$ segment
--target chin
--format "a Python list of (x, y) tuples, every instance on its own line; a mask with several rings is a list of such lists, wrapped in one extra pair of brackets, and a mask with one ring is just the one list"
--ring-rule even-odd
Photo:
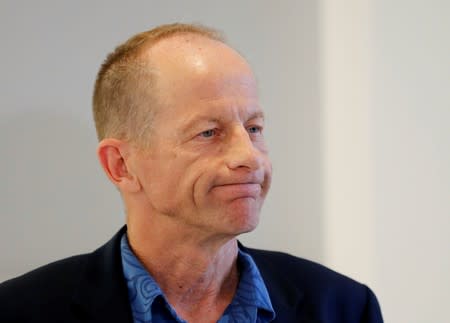
[(215, 205), (207, 212), (203, 216), (205, 220), (204, 225), (206, 225), (210, 231), (228, 236), (235, 237), (241, 234), (253, 231), (257, 226), (259, 222), (259, 218), (262, 201), (261, 199), (247, 198), (240, 199), (237, 199), (231, 202), (223, 203), (219, 205)]
[(245, 227), (241, 228), (241, 230), (235, 235), (239, 235), (251, 232), (255, 230), (258, 224), (258, 222), (253, 224), (248, 225)]
[(234, 235), (239, 235), (245, 233), (251, 232), (258, 226), (259, 220), (260, 207), (253, 206), (251, 207), (235, 207), (231, 209), (227, 215), (229, 227), (233, 232)]

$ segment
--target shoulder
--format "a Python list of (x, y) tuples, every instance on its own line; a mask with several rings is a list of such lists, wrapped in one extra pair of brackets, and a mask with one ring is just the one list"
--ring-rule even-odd
[[(25, 316), (29, 313), (34, 313), (43, 312), (50, 306), (57, 310), (58, 306), (65, 307), (61, 304), (67, 304), (76, 285), (79, 279), (81, 273), (84, 269), (88, 255), (77, 255), (45, 265), (15, 278), (6, 281), (0, 284), (0, 322), (4, 319), (18, 320), (21, 316)], [(62, 312), (66, 308), (61, 308)]]
[(9, 292), (13, 293), (16, 290), (26, 288), (33, 289), (42, 287), (51, 288), (52, 286), (63, 287), (72, 282), (73, 276), (77, 274), (84, 265), (88, 254), (83, 255), (79, 255), (66, 258), (44, 265), (29, 272), (4, 282), (0, 284), (0, 297)]
[(328, 286), (326, 287), (337, 286), (346, 287), (346, 286), (358, 288), (360, 284), (354, 280), (348, 277), (330, 269), (318, 263), (302, 258), (297, 257), (286, 253), (281, 252), (255, 249), (248, 248), (246, 249), (255, 261), (259, 269), (274, 276), (288, 278), (291, 282), (295, 282), (305, 287), (312, 284), (316, 287), (321, 286)]
[[(122, 227), (111, 239), (102, 246), (90, 253), (73, 256), (46, 265), (20, 276), (4, 282), (0, 284), (0, 322), (71, 322), (74, 317), (80, 318), (88, 314), (97, 315), (102, 310), (101, 315), (108, 315), (113, 318), (117, 314), (126, 317), (128, 308), (122, 304), (127, 295), (125, 281), (121, 282), (122, 272), (120, 246), (120, 240), (127, 227)], [(107, 306), (104, 304), (109, 304), (114, 310), (106, 311)]]
[(334, 317), (345, 317), (345, 322), (382, 322), (381, 313), (378, 302), (373, 292), (366, 286), (346, 276), (315, 262), (280, 252), (246, 248), (245, 250), (251, 255), (262, 275), (272, 299), (276, 301), (280, 299), (286, 303), (293, 298), (297, 298), (303, 309), (307, 309), (307, 315), (315, 319), (324, 319), (329, 316)]

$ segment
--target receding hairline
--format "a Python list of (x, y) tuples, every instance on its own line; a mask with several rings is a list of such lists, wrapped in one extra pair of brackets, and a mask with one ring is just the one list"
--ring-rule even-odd
[[(129, 91), (124, 94), (133, 97), (132, 83), (136, 80), (129, 71), (139, 65), (148, 67), (158, 63), (148, 58), (143, 59), (141, 55), (153, 46), (165, 39), (169, 39), (181, 35), (193, 35), (220, 42), (226, 45), (225, 38), (221, 32), (212, 28), (198, 24), (184, 24), (176, 23), (161, 26), (136, 34), (123, 43), (116, 47), (114, 51), (108, 54), (100, 68), (96, 79), (93, 96), (93, 110), (98, 139), (101, 140), (107, 137), (131, 137), (136, 137), (135, 130), (132, 128), (124, 126), (132, 116), (139, 112), (119, 105), (124, 102), (124, 98), (114, 99), (113, 97), (118, 95), (120, 85), (122, 92), (126, 86)], [(157, 76), (149, 74), (151, 79)], [(139, 98), (131, 98), (131, 100), (139, 100)]]
[(139, 61), (143, 54), (161, 41), (184, 35), (187, 36), (195, 36), (217, 41), (226, 45), (228, 45), (222, 32), (218, 30), (199, 24), (185, 24), (175, 23), (173, 24), (163, 25), (137, 34), (131, 37), (123, 43), (116, 47), (107, 57), (103, 63), (97, 75), (97, 84), (112, 66), (118, 63), (125, 63), (125, 64)]

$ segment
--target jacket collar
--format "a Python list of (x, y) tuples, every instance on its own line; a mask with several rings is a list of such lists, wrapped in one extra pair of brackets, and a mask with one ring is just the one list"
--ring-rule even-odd
[(113, 238), (104, 245), (92, 253), (89, 254), (77, 288), (73, 296), (73, 301), (72, 308), (76, 316), (83, 321), (122, 322), (132, 322), (132, 316), (128, 298), (128, 293), (123, 273), (120, 255), (120, 238), (126, 230), (126, 225), (115, 234)]
[(299, 322), (299, 315), (300, 305), (303, 300), (303, 293), (287, 279), (280, 274), (279, 266), (273, 263), (273, 259), (268, 259), (268, 258), (264, 251), (244, 247), (240, 242), (239, 244), (239, 248), (251, 255), (257, 266), (262, 276), (270, 296), (271, 302), (276, 314), (276, 319), (272, 322), (278, 322), (282, 323), (291, 322)]
[[(72, 308), (76, 317), (86, 322), (92, 321), (119, 322), (133, 322), (126, 283), (123, 274), (120, 250), (120, 239), (126, 231), (125, 225), (106, 244), (89, 254), (83, 271), (81, 272), (78, 287), (73, 296)], [(276, 314), (275, 322), (298, 322), (299, 316), (299, 304), (303, 298), (303, 294), (286, 279), (280, 276), (278, 268), (260, 251), (248, 248), (239, 243), (241, 250), (251, 255), (259, 270), (269, 293), (272, 304)]]

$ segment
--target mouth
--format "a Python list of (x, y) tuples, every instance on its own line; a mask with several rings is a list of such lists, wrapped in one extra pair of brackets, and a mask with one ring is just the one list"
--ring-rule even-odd
[(234, 200), (235, 199), (246, 198), (250, 198), (255, 199), (259, 197), (261, 193), (262, 188), (261, 184), (253, 182), (246, 182), (244, 183), (230, 183), (218, 185), (214, 186), (212, 191), (217, 194), (226, 199)]

